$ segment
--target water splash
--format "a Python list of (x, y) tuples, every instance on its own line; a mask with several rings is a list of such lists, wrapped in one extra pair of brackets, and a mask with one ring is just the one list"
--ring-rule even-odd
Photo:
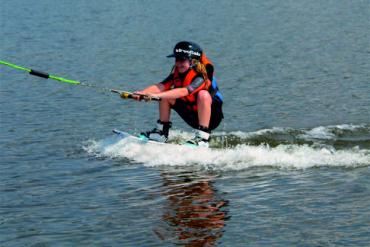
[[(239, 138), (238, 143), (228, 146), (224, 144), (224, 148), (191, 148), (174, 144), (145, 144), (127, 139), (121, 139), (114, 136), (98, 141), (91, 141), (84, 146), (85, 150), (92, 155), (99, 157), (116, 158), (124, 158), (136, 163), (141, 163), (147, 166), (196, 166), (200, 169), (223, 170), (240, 170), (252, 167), (269, 167), (302, 169), (321, 166), (346, 167), (357, 167), (370, 165), (370, 148), (361, 148), (357, 145), (353, 145), (345, 148), (336, 148), (331, 142), (341, 137), (334, 132), (341, 130), (349, 131), (353, 134), (360, 129), (362, 136), (367, 138), (363, 129), (369, 127), (363, 126), (351, 126), (346, 128), (342, 125), (339, 127), (330, 126), (328, 127), (318, 127), (311, 130), (298, 130), (277, 128), (248, 133), (239, 132), (216, 134), (216, 136), (229, 138), (237, 136)], [(176, 131), (172, 133), (171, 139), (179, 139), (190, 136), (190, 133)], [(269, 139), (274, 145), (264, 142)], [(312, 142), (312, 139), (319, 139), (319, 142)], [(357, 141), (350, 140), (352, 144)], [(275, 136), (279, 133), (279, 137)], [(285, 139), (281, 138), (285, 135)]]

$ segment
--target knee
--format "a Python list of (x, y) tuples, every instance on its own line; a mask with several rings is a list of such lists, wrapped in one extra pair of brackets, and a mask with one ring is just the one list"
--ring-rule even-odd
[(202, 90), (198, 93), (197, 98), (198, 103), (203, 103), (210, 104), (212, 103), (212, 99), (211, 96), (208, 91), (204, 90)]
[(161, 99), (160, 104), (161, 105), (174, 105), (175, 101), (174, 99)]

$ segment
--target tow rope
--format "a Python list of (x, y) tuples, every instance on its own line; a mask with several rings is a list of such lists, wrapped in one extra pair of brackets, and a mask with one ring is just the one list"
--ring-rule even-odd
[(95, 85), (74, 80), (68, 79), (47, 73), (45, 72), (19, 66), (6, 61), (0, 60), (0, 64), (19, 70), (25, 71), (29, 73), (31, 75), (40, 77), (46, 79), (51, 79), (65, 83), (76, 85), (79, 85), (88, 87), (97, 88), (106, 91), (119, 94), (122, 99), (132, 99), (138, 96), (141, 100), (142, 99), (149, 101), (152, 100), (156, 101), (160, 101), (161, 99), (157, 97), (153, 97), (143, 94), (134, 93), (126, 91), (99, 87)]

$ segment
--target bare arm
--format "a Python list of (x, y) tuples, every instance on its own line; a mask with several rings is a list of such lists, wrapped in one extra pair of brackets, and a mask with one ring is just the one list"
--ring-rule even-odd
[(158, 93), (149, 94), (152, 96), (157, 97), (159, 97), (165, 99), (175, 99), (186, 96), (189, 94), (188, 89), (185, 87), (181, 88), (176, 88), (171, 90), (165, 91)]
[[(205, 85), (204, 80), (202, 77), (196, 77), (192, 82), (191, 84), (186, 87), (171, 89), (173, 90), (167, 90), (167, 91), (164, 89), (157, 93), (148, 93), (152, 96), (161, 98), (166, 99), (175, 99), (183, 97), (196, 92), (204, 88)], [(161, 85), (163, 88), (163, 84), (158, 84)]]
[(156, 84), (154, 84), (140, 91), (135, 91), (133, 94), (133, 99), (137, 100), (139, 101), (143, 99), (143, 97), (139, 95), (152, 95), (158, 93), (159, 93), (165, 90), (164, 86), (160, 83)]
[(156, 94), (160, 93), (164, 91), (164, 88), (162, 84), (158, 83), (159, 84), (154, 84), (150, 86), (149, 86), (143, 90), (135, 92), (135, 93), (148, 94)]

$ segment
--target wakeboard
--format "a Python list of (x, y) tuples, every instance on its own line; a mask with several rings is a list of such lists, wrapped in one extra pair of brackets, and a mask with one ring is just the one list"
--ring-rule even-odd
[(152, 140), (141, 134), (137, 135), (133, 135), (127, 132), (115, 129), (113, 131), (114, 135), (115, 134), (120, 138), (125, 139), (144, 144), (148, 144), (167, 145), (178, 145), (185, 146), (193, 148), (197, 148), (198, 146), (194, 144), (186, 142), (178, 143), (166, 143), (153, 140)]

